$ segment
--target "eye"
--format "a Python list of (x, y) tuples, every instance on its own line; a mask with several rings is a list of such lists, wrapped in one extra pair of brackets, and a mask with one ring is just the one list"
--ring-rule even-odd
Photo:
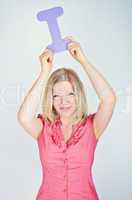
[(53, 95), (53, 98), (58, 97), (58, 95)]
[(70, 92), (69, 95), (74, 95), (74, 93), (72, 92)]

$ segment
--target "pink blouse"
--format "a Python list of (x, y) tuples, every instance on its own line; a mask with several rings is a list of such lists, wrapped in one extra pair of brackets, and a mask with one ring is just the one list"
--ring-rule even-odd
[(44, 117), (42, 114), (38, 114), (38, 119), (39, 117), (43, 124), (43, 129), (37, 140), (39, 150), (39, 154), (42, 167), (42, 181), (35, 200), (99, 200), (92, 177), (92, 166), (94, 159), (94, 154), (96, 146), (98, 140), (95, 136), (93, 129), (93, 120), (95, 113), (87, 116), (84, 120), (74, 124), (70, 138), (65, 142), (63, 134), (60, 126), (61, 122), (60, 119), (56, 119), (53, 123), (49, 123)]

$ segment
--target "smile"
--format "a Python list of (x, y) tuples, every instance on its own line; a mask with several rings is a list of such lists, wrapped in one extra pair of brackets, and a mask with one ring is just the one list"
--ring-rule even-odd
[(68, 110), (72, 107), (61, 107), (60, 110)]

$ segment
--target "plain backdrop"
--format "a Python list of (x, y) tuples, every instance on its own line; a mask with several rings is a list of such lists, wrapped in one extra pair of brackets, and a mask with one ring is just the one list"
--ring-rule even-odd
[[(1, 0), (0, 3), (0, 114), (0, 173), (0, 199), (5, 200), (35, 200), (41, 182), (42, 174), (37, 143), (20, 125), (17, 120), (17, 113), (23, 99), (34, 82), (37, 78), (40, 72), (39, 56), (47, 45), (51, 43), (51, 37), (46, 22), (39, 22), (36, 17), (39, 11), (58, 6), (64, 7), (64, 14), (58, 20), (59, 25), (62, 37), (70, 35), (74, 36), (80, 43), (89, 60), (104, 76), (115, 90), (117, 95), (117, 102), (115, 110), (109, 125), (101, 137), (96, 148), (93, 169), (93, 177), (100, 200), (132, 200), (132, 192), (131, 188), (132, 182), (132, 155), (131, 157), (132, 135), (131, 127), (132, 121), (132, 71), (131, 67), (132, 63), (131, 59), (132, 47), (132, 25), (131, 21), (132, 0), (77, 0), (58, 1), (50, 0), (51, 1), (41, 0), (36, 1), (32, 0), (24, 1), (16, 0)], [(90, 112), (96, 111), (98, 104), (98, 99), (96, 94), (81, 65), (71, 58), (68, 51), (55, 54), (53, 71), (58, 68), (63, 67), (68, 67), (75, 70), (84, 84), (85, 90), (89, 104)]]

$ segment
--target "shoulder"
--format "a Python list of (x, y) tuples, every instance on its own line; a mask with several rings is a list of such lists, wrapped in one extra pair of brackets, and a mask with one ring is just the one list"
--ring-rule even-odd
[(51, 124), (51, 122), (45, 117), (43, 113), (39, 113), (38, 115), (37, 113), (37, 118), (39, 118), (44, 126), (46, 124)]
[(37, 116), (37, 118), (39, 118), (44, 125), (45, 121), (44, 115), (39, 113)]
[(92, 113), (91, 113), (86, 116), (85, 115), (85, 120), (89, 122), (93, 123), (94, 118), (96, 114), (96, 112)]
[(92, 131), (92, 134), (97, 142), (98, 138), (99, 140), (99, 138), (96, 131), (95, 122), (94, 117), (95, 119), (96, 112), (92, 112), (94, 113), (90, 113), (87, 117), (87, 122), (90, 126)]
[(93, 124), (93, 121), (96, 114), (96, 112), (92, 113), (88, 115), (88, 119), (90, 119)]
[(39, 119), (41, 123), (41, 130), (38, 135), (37, 140), (39, 140), (40, 142), (41, 138), (43, 138), (43, 135), (45, 131), (43, 130), (47, 130), (50, 124), (50, 123), (45, 117), (43, 114), (44, 113), (41, 113), (37, 114), (37, 119)]

